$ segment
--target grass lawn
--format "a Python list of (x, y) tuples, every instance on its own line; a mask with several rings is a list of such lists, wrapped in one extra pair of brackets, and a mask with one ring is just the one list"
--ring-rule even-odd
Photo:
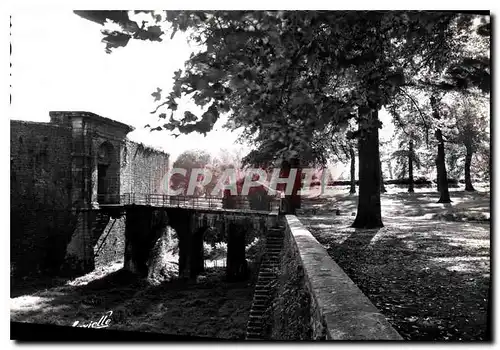
[[(482, 340), (487, 338), (487, 320), (490, 279), (490, 248), (489, 193), (466, 193), (462, 191), (451, 191), (452, 204), (437, 204), (438, 194), (428, 190), (413, 194), (394, 191), (382, 195), (382, 206), (384, 227), (380, 229), (364, 230), (351, 228), (357, 205), (357, 197), (338, 193), (304, 203), (300, 219), (327, 250), (330, 255), (389, 320), (405, 339), (414, 340)], [(336, 208), (340, 209), (340, 216), (335, 215)]]

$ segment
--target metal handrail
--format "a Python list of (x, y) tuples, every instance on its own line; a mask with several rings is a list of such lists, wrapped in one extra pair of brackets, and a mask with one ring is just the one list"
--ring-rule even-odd
[[(281, 208), (280, 198), (271, 198), (268, 203), (267, 210), (263, 209), (252, 209), (252, 202), (251, 198), (244, 196), (218, 197), (212, 196), (203, 196), (171, 195), (160, 193), (124, 193), (120, 195), (110, 194), (98, 194), (98, 202), (102, 204), (139, 205), (145, 205), (163, 207), (177, 207), (197, 209), (215, 208), (222, 209), (238, 209), (256, 211), (277, 211)], [(232, 207), (228, 207), (228, 201), (229, 199)]]

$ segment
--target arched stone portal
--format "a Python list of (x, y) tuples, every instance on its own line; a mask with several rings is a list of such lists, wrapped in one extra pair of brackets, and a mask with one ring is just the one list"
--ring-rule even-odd
[(99, 146), (97, 154), (97, 198), (99, 204), (119, 203), (119, 181), (120, 171), (117, 153), (114, 147), (109, 141), (105, 141)]

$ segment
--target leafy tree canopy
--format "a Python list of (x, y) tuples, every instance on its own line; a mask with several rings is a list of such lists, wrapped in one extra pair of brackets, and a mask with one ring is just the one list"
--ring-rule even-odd
[[(355, 118), (359, 125), (358, 137), (380, 124), (363, 117), (368, 110), (377, 110), (391, 101), (407, 83), (430, 85), (441, 87), (463, 84), (464, 72), (457, 57), (455, 66), (449, 66), (450, 58), (457, 46), (453, 36), (472, 27), (476, 16), (448, 12), (288, 11), (176, 11), (148, 12), (152, 19), (139, 25), (131, 23), (127, 13), (84, 11), (79, 14), (100, 22), (108, 20), (118, 24), (122, 30), (104, 33), (108, 50), (125, 45), (132, 39), (161, 41), (165, 34), (172, 36), (179, 31), (190, 32), (190, 39), (201, 46), (200, 52), (192, 54), (184, 69), (175, 73), (172, 90), (166, 95), (159, 88), (153, 95), (158, 106), (155, 111), (166, 122), (152, 129), (176, 131), (183, 133), (197, 132), (206, 133), (211, 130), (221, 113), (229, 113), (227, 129), (243, 129), (243, 137), (256, 145), (255, 152), (247, 157), (248, 162), (258, 161), (261, 153), (276, 158), (307, 154), (310, 159), (322, 161), (321, 154), (330, 146), (323, 136), (345, 128), (349, 119)], [(176, 115), (179, 99), (184, 95), (193, 99), (197, 105), (206, 108), (201, 117), (186, 111), (182, 117)], [(483, 72), (482, 57), (467, 61), (468, 69)], [(429, 70), (442, 71), (448, 66), (448, 81), (440, 75), (424, 74)], [(476, 27), (479, 35), (488, 35), (489, 30), (486, 22)], [(472, 75), (474, 84), (484, 85), (484, 77)]]

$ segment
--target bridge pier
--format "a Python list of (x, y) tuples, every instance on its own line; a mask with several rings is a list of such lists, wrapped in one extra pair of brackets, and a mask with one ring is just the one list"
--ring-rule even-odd
[[(193, 232), (195, 231), (196, 227), (195, 217), (196, 213), (194, 210), (189, 210), (177, 208), (172, 208), (167, 211), (168, 219), (168, 223), (177, 233), (179, 248), (179, 277), (186, 277), (184, 278), (194, 277), (198, 274), (199, 267), (196, 262), (200, 259), (199, 255), (201, 254), (201, 261), (203, 264), (203, 239), (201, 233), (201, 240), (194, 238)], [(198, 244), (193, 245), (193, 241)]]
[[(227, 255), (226, 276), (228, 281), (238, 281), (243, 280), (247, 277), (246, 244), (246, 237), (248, 230), (256, 229), (265, 231), (276, 224), (276, 215), (271, 215), (257, 219), (228, 213), (209, 214), (201, 213), (194, 209), (178, 208), (158, 208), (147, 206), (137, 206), (133, 205), (126, 208), (125, 243), (125, 257), (124, 268), (145, 277), (148, 272), (147, 263), (150, 257), (150, 253), (155, 243), (160, 236), (163, 229), (168, 225), (174, 229), (177, 233), (179, 248), (179, 278), (195, 278), (204, 271), (204, 253), (203, 244), (205, 231), (210, 226), (217, 226), (220, 231), (224, 233), (225, 240), (227, 244)], [(209, 215), (216, 215), (214, 218)]]
[(125, 239), (125, 245), (124, 268), (145, 278), (148, 273), (148, 268), (147, 264), (150, 257), (150, 253), (155, 243), (160, 237), (164, 227), (166, 226), (166, 222), (163, 211), (155, 211), (155, 208), (144, 206), (130, 206), (126, 212)]
[(228, 281), (239, 281), (245, 279), (247, 275), (247, 269), (245, 237), (248, 226), (234, 221), (225, 226), (228, 228), (227, 241), (227, 258), (226, 277)]
[(66, 252), (64, 261), (61, 267), (61, 274), (68, 276), (80, 276), (93, 270), (95, 266), (94, 254), (93, 247), (95, 243), (93, 232), (93, 224), (95, 217), (95, 213), (88, 209), (87, 210), (73, 211), (76, 218), (76, 226), (70, 239), (66, 247)]

